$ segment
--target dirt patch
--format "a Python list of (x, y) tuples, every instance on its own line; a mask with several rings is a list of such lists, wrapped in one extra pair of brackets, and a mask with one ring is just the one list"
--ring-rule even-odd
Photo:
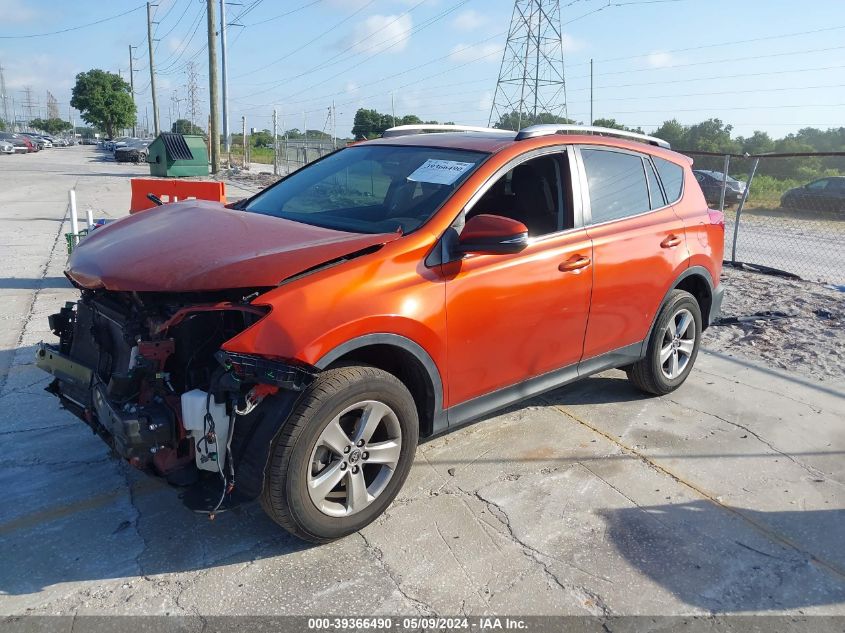
[(794, 372), (820, 380), (842, 380), (845, 376), (845, 291), (817, 283), (737, 270), (726, 266), (722, 275), (722, 282), (725, 286), (725, 294), (720, 321), (703, 334), (702, 345), (709, 349), (762, 362), (770, 366)]

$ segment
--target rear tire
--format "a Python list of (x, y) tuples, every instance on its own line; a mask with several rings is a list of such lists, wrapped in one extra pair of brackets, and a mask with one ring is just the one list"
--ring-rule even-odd
[(346, 366), (324, 371), (309, 388), (275, 439), (271, 448), (261, 499), (262, 507), (275, 522), (299, 538), (318, 543), (328, 542), (360, 530), (381, 515), (398, 493), (410, 470), (418, 440), (418, 422), (416, 406), (410, 392), (395, 376), (377, 368), (368, 366)]
[(656, 395), (665, 395), (675, 390), (685, 381), (693, 366), (698, 352), (702, 327), (702, 319), (698, 302), (689, 292), (675, 289), (671, 291), (667, 300), (659, 314), (649, 339), (646, 355), (643, 359), (625, 368), (628, 379), (639, 389), (646, 393)]

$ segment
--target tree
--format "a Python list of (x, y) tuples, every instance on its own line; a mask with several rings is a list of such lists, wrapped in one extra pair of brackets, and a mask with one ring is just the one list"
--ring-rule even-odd
[(184, 119), (178, 119), (171, 125), (171, 132), (180, 134), (184, 134), (205, 136), (205, 131), (200, 127), (194, 124), (190, 120)]
[(70, 123), (59, 118), (51, 118), (44, 120), (38, 118), (30, 120), (30, 127), (39, 130), (41, 130), (51, 135), (59, 134), (66, 131), (71, 130), (73, 126)]
[(690, 149), (687, 144), (687, 128), (675, 119), (664, 122), (652, 135), (666, 141), (674, 148)]
[(253, 133), (250, 136), (251, 143), (253, 147), (272, 147), (273, 141), (272, 133), (267, 129)]
[(136, 120), (136, 108), (132, 98), (130, 85), (118, 75), (98, 69), (94, 69), (76, 75), (76, 83), (72, 91), (71, 106), (80, 111), (84, 120), (89, 123), (105, 130), (108, 136), (113, 137), (118, 129), (132, 126)]
[(0, 119), (0, 131), (4, 131), (7, 129), (7, 125), (5, 121), (6, 120)]
[(520, 113), (515, 110), (510, 113), (504, 115), (492, 126), (496, 128), (517, 131), (528, 126), (538, 124), (572, 124), (577, 123), (575, 120), (563, 117), (546, 112), (541, 112), (534, 115), (527, 113)]
[[(424, 123), (422, 119), (413, 114), (395, 117), (391, 114), (378, 113), (376, 110), (360, 108), (356, 113), (352, 130), (353, 136), (356, 140), (377, 138), (386, 130), (394, 126), (407, 125), (419, 125)], [(426, 121), (425, 124), (437, 124), (437, 121)], [(311, 136), (311, 131), (309, 131), (309, 139)]]
[(639, 133), (644, 133), (641, 128), (630, 128), (618, 122), (613, 118), (603, 119), (605, 118), (600, 118), (593, 121), (594, 126)]
[(774, 148), (774, 142), (767, 133), (760, 131), (755, 131), (753, 135), (747, 138), (739, 137), (737, 140), (741, 149), (741, 153), (758, 154), (772, 152)]

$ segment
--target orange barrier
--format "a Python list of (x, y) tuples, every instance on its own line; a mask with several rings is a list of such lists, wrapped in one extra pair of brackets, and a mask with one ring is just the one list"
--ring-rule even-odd
[(147, 198), (147, 194), (153, 194), (166, 203), (189, 199), (209, 200), (226, 204), (225, 183), (214, 181), (189, 181), (178, 179), (140, 178), (132, 178), (131, 183), (131, 189), (132, 193), (130, 209), (131, 214), (157, 206)]

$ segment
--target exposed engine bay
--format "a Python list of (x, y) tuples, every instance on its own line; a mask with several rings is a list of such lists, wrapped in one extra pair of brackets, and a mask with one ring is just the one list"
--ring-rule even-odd
[[(251, 415), (261, 401), (282, 391), (300, 393), (313, 377), (307, 368), (268, 359), (223, 351), (220, 346), (264, 317), (270, 308), (250, 304), (261, 291), (241, 290), (195, 293), (122, 292), (102, 290), (84, 290), (78, 303), (70, 303), (49, 318), (50, 328), (59, 339), (58, 345), (41, 344), (37, 352), (36, 364), (56, 377), (47, 389), (58, 396), (64, 407), (76, 414), (120, 456), (136, 468), (164, 477), (175, 486), (214, 485), (217, 492), (205, 511), (214, 514), (233, 491), (239, 463), (232, 443), (248, 441), (255, 433)], [(257, 483), (253, 482), (248, 487), (254, 497)]]

